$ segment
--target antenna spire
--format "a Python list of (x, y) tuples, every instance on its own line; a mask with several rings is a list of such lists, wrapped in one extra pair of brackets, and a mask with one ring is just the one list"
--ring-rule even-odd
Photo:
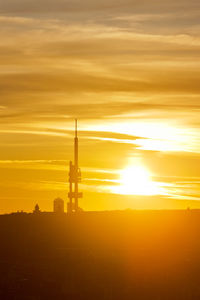
[(77, 119), (75, 119), (75, 136), (77, 139)]
[(74, 164), (71, 160), (69, 166), (69, 191), (68, 195), (69, 199), (68, 206), (68, 212), (70, 213), (74, 212), (78, 212), (79, 210), (78, 200), (83, 196), (81, 192), (79, 192), (79, 183), (81, 180), (81, 173), (78, 162), (78, 136), (77, 123), (77, 119), (75, 119), (75, 129), (74, 148)]

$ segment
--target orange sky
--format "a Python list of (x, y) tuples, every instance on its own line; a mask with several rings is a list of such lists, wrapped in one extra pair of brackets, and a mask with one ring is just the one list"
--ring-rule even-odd
[[(59, 195), (67, 202), (68, 180), (68, 163), (73, 154), (73, 129), (75, 116), (79, 119), (80, 155), (80, 163), (83, 179), (81, 187), (85, 196), (80, 205), (87, 210), (142, 208), (174, 208), (199, 207), (200, 193), (200, 140), (199, 101), (200, 87), (199, 83), (200, 75), (199, 57), (200, 53), (199, 17), (200, 3), (194, 0), (169, 1), (165, 2), (153, 0), (139, 1), (101, 1), (79, 0), (57, 1), (43, 0), (36, 2), (32, 0), (8, 0), (1, 4), (0, 17), (0, 68), (0, 109), (1, 119), (0, 136), (1, 140), (0, 149), (0, 213), (20, 210), (31, 211), (35, 203), (39, 203), (42, 210), (52, 210), (53, 199)], [(149, 181), (160, 188), (152, 195), (140, 195), (129, 186), (127, 196), (122, 192), (127, 186), (117, 188), (123, 185), (123, 171), (137, 166), (148, 171)], [(130, 173), (133, 184), (138, 180)]]

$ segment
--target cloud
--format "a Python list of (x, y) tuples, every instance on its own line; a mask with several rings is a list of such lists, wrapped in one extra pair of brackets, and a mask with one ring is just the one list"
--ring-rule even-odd
[[(65, 192), (66, 186), (58, 183), (65, 182), (64, 172), (65, 164), (50, 163), (46, 161), (64, 161), (71, 158), (72, 152), (73, 118), (78, 117), (81, 121), (82, 129), (79, 134), (81, 142), (81, 163), (85, 168), (118, 170), (124, 166), (128, 157), (141, 156), (147, 165), (159, 176), (200, 176), (197, 167), (199, 158), (195, 152), (199, 152), (199, 98), (200, 92), (199, 81), (200, 77), (199, 64), (200, 39), (199, 30), (199, 14), (200, 2), (195, 0), (162, 1), (154, 0), (134, 1), (124, 0), (111, 1), (77, 0), (43, 0), (39, 2), (31, 0), (1, 0), (0, 17), (0, 36), (1, 40), (0, 53), (0, 108), (1, 136), (0, 167), (4, 170), (1, 181), (14, 186), (17, 177), (19, 187), (26, 186), (27, 178), (34, 183), (32, 187), (37, 190), (44, 186), (50, 191), (52, 185), (57, 186)], [(177, 132), (191, 138), (181, 146), (181, 151), (170, 155), (158, 150), (158, 144), (169, 143), (169, 137), (162, 132), (162, 123), (175, 130), (171, 133)], [(193, 185), (193, 192), (188, 190), (186, 182), (181, 187), (173, 183), (183, 197), (197, 194), (198, 187)], [(96, 172), (88, 175), (89, 179), (111, 180), (114, 175)], [(123, 121), (130, 125), (129, 134), (113, 132), (112, 124), (117, 124), (118, 132)], [(161, 141), (148, 135), (153, 121), (155, 129), (160, 126)], [(145, 124), (143, 133), (135, 132), (131, 135), (131, 123), (138, 124)], [(182, 151), (189, 147), (188, 157), (182, 157)], [(12, 191), (5, 190), (5, 195), (11, 196)], [(28, 195), (24, 192), (20, 195), (26, 200)], [(146, 149), (138, 147), (143, 143), (147, 145)], [(147, 151), (155, 145), (155, 151)], [(34, 195), (44, 196), (37, 191)], [(145, 139), (140, 137), (146, 133)]]
[(181, 9), (182, 12), (187, 7), (191, 10), (199, 7), (199, 2), (195, 0), (191, 0), (189, 4), (187, 0), (176, 1), (161, 2), (157, 0), (147, 0), (140, 2), (136, 0), (129, 1), (129, 0), (121, 1), (123, 0), (116, 0), (118, 1), (111, 0), (108, 2), (104, 0), (100, 1), (95, 0), (95, 1), (90, 0), (86, 0), (84, 3), (80, 0), (64, 0), (59, 0), (55, 3), (54, 1), (50, 0), (41, 0), (39, 4), (32, 0), (24, 1), (26, 0), (19, 0), (16, 4), (16, 1), (12, 0), (8, 0), (1, 4), (1, 13), (23, 13), (62, 12), (95, 11), (103, 10), (108, 11), (112, 10), (117, 11), (129, 11), (131, 10), (136, 13), (139, 12), (145, 12), (154, 11), (158, 12), (163, 11), (171, 11)]
[[(63, 121), (67, 122), (73, 118), (78, 117), (79, 119), (90, 120), (101, 119), (117, 117), (122, 118), (126, 115), (130, 119), (132, 118), (141, 119), (141, 116), (137, 116), (138, 113), (146, 113), (151, 117), (158, 118), (162, 113), (162, 118), (166, 117), (167, 118), (175, 112), (178, 116), (178, 112), (182, 118), (182, 114), (193, 110), (195, 116), (195, 111), (199, 112), (200, 106), (198, 101), (191, 103), (175, 103), (167, 101), (162, 103), (158, 102), (143, 102), (134, 100), (136, 101), (131, 101), (90, 103), (85, 102), (73, 104), (67, 102), (58, 104), (52, 103), (49, 106), (45, 101), (37, 103), (30, 107), (24, 107), (23, 102), (22, 103), (15, 101), (8, 102), (10, 106), (16, 105), (18, 110), (20, 109), (19, 104), (21, 107), (22, 112), (13, 111), (11, 114), (9, 108), (5, 109), (0, 112), (1, 118), (1, 123), (11, 123), (9, 124), (18, 123), (24, 121), (32, 120), (34, 128), (34, 122), (46, 122), (57, 121), (55, 122)], [(48, 134), (54, 133), (62, 135), (68, 132), (56, 129), (45, 128), (45, 124), (39, 129), (35, 128), (32, 129), (32, 133), (39, 134), (43, 134), (44, 131)], [(25, 133), (25, 131), (29, 132), (29, 130), (21, 129), (20, 132)], [(18, 132), (16, 128), (14, 132)], [(5, 129), (6, 132), (10, 131)]]

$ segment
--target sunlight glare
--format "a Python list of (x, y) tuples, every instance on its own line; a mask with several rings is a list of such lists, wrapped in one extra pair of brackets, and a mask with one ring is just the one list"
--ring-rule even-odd
[[(139, 148), (137, 149), (170, 152), (168, 151), (179, 152), (183, 151), (190, 152), (194, 147), (197, 152), (197, 144), (194, 138), (196, 135), (195, 131), (192, 130), (179, 125), (174, 122), (168, 123), (158, 121), (156, 122), (152, 120), (147, 122), (137, 121), (134, 122), (132, 121), (111, 122), (107, 124), (101, 125), (97, 124), (92, 126), (92, 131), (99, 131), (115, 133), (127, 135), (129, 136), (127, 140), (117, 140), (120, 142), (126, 143), (130, 143), (130, 135), (137, 138), (131, 141)], [(91, 127), (87, 127), (86, 130), (91, 130)]]
[(141, 165), (135, 165), (128, 167), (120, 171), (120, 175), (119, 184), (118, 186), (113, 186), (112, 188), (112, 192), (115, 193), (125, 195), (157, 195), (163, 193), (162, 189), (159, 185), (159, 183), (152, 181), (150, 172), (144, 167)]

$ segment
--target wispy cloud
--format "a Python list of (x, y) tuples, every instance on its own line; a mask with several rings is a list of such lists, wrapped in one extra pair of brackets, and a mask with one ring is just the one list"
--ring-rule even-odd
[[(81, 123), (80, 138), (80, 162), (87, 182), (83, 183), (82, 187), (86, 192), (96, 193), (102, 185), (115, 181), (120, 169), (127, 165), (129, 157), (143, 157), (144, 163), (148, 165), (162, 182), (168, 182), (172, 185), (170, 197), (184, 197), (197, 199), (199, 191), (198, 182), (194, 177), (199, 177), (199, 172), (196, 167), (199, 162), (199, 122), (200, 70), (199, 55), (200, 51), (199, 16), (200, 3), (195, 0), (169, 1), (145, 0), (147, 1), (129, 0), (106, 1), (78, 0), (57, 1), (41, 0), (38, 4), (32, 0), (9, 0), (1, 2), (0, 17), (0, 36), (1, 40), (0, 51), (0, 135), (1, 141), (0, 160), (2, 192), (8, 199), (12, 199), (13, 193), (25, 200), (30, 189), (32, 197), (46, 199), (60, 193), (66, 197), (67, 163), (73, 153), (73, 118), (79, 118)], [(168, 179), (169, 174), (176, 176), (176, 181)], [(178, 180), (178, 176), (189, 177), (188, 179)], [(30, 177), (30, 185), (26, 182)], [(165, 181), (160, 178), (165, 175)]]

